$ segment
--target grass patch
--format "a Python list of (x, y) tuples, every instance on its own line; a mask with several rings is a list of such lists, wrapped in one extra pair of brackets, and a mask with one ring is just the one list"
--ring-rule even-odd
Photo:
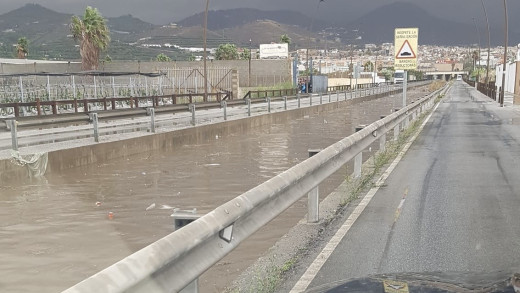
[(428, 90), (431, 92), (433, 92), (440, 89), (445, 86), (446, 82), (446, 81), (439, 80), (435, 80), (428, 86)]
[(271, 86), (266, 86), (254, 87), (248, 89), (251, 91), (259, 91), (272, 90), (289, 89), (293, 89), (293, 86), (292, 82), (283, 82), (285, 83), (281, 83)]
[[(276, 262), (274, 258), (270, 258), (267, 265), (263, 268), (256, 271), (253, 283), (249, 286), (248, 293), (270, 293), (275, 292), (276, 288), (281, 284), (285, 277), (285, 274), (292, 270), (294, 266), (297, 262), (301, 253), (296, 253), (295, 255), (280, 265), (276, 265)], [(235, 293), (246, 292), (241, 290), (237, 288), (233, 288), (232, 290), (227, 292)]]
[[(257, 87), (243, 88), (244, 90), (243, 94), (245, 95), (247, 92), (252, 91), (270, 91), (275, 90), (273, 91), (284, 90), (289, 90), (294, 89), (292, 82), (283, 82), (285, 83), (281, 83), (271, 86), (263, 86)], [(250, 97), (251, 98), (265, 98), (267, 94), (263, 93), (259, 93), (261, 94), (256, 93), (252, 93)], [(275, 94), (277, 94), (276, 91)]]

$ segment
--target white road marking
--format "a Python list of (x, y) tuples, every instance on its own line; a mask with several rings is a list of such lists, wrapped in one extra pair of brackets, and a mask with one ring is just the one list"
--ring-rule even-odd
[(292, 289), (289, 293), (299, 293), (306, 290), (333, 252), (350, 229), (370, 202), (379, 189), (384, 184), (386, 180), (404, 156), (423, 129), (426, 124), (441, 103), (438, 103), (430, 114), (421, 125), (418, 132), (412, 137), (388, 168), (377, 181), (375, 185), (365, 196), (340, 228), (323, 249)]

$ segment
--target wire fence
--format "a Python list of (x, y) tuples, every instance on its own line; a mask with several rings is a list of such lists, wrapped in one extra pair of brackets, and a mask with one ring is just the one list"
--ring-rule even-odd
[(0, 76), (0, 103), (23, 102), (32, 102), (38, 99), (42, 101), (78, 99), (95, 99), (113, 97), (131, 97), (163, 95), (168, 87), (166, 76), (159, 74), (140, 74), (119, 76), (115, 75), (110, 76), (94, 75), (44, 75), (40, 75)]

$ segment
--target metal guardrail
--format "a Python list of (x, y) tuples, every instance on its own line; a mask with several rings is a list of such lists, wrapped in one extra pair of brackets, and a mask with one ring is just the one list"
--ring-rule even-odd
[[(245, 99), (263, 98), (272, 97), (293, 96), (299, 93), (299, 89), (277, 89), (273, 90), (268, 90), (250, 91), (242, 98)], [(326, 93), (334, 93), (338, 91), (342, 92), (347, 91), (364, 89), (368, 89), (380, 86), (381, 84), (386, 85), (392, 85), (388, 82), (384, 82), (382, 83), (374, 83), (358, 84), (352, 87), (351, 85), (329, 86)], [(415, 81), (409, 81), (409, 83), (417, 82), (421, 82), (425, 80), (419, 80)]]
[[(74, 140), (81, 138), (87, 138), (92, 136), (90, 127), (77, 125), (71, 129), (57, 130), (43, 130), (30, 134), (17, 135), (17, 128), (40, 126), (47, 124), (75, 124), (92, 123), (95, 137), (140, 131), (155, 131), (156, 127), (161, 128), (166, 124), (170, 125), (173, 118), (167, 117), (156, 119), (155, 113), (174, 113), (191, 112), (191, 120), (189, 124), (195, 126), (208, 117), (208, 112), (201, 115), (197, 114), (199, 110), (222, 109), (223, 116), (216, 113), (211, 119), (221, 119), (227, 120), (228, 116), (233, 119), (246, 113), (234, 110), (228, 114), (227, 107), (239, 107), (245, 105), (247, 116), (266, 114), (273, 111), (288, 110), (295, 107), (299, 108), (313, 105), (313, 99), (319, 98), (314, 103), (318, 104), (344, 101), (369, 96), (377, 98), (386, 95), (398, 94), (402, 89), (384, 85), (379, 87), (348, 92), (347, 91), (324, 94), (299, 94), (295, 96), (287, 96), (275, 98), (236, 100), (217, 102), (172, 105), (159, 107), (137, 108), (119, 111), (102, 111), (58, 116), (26, 117), (19, 119), (4, 119), (6, 129), (11, 131), (12, 141), (11, 148), (15, 150), (19, 138), (23, 140), (19, 145), (25, 147), (57, 142), (57, 139), (40, 139), (33, 141), (26, 141), (31, 138), (49, 136), (60, 134), (59, 142)], [(137, 117), (145, 115), (150, 118), (145, 121), (134, 121), (113, 125), (106, 125), (100, 126), (99, 123), (94, 123), (96, 116), (98, 121), (133, 116)], [(0, 143), (0, 150), (8, 149), (8, 145)], [(252, 104), (260, 104), (256, 109), (252, 113)], [(297, 106), (288, 102), (291, 100), (297, 100)], [(270, 105), (283, 100), (282, 108), (281, 103)]]
[(306, 160), (222, 205), (195, 221), (116, 263), (63, 292), (179, 292), (189, 285), (247, 238), (312, 190), (377, 140), (386, 141), (386, 133), (392, 130), (396, 133), (408, 125), (409, 120), (433, 106), (434, 100), (446, 87), (382, 119), (371, 124), (360, 131), (328, 147)]

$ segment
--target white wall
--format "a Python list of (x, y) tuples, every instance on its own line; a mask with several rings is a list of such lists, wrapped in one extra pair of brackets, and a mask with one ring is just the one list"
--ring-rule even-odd
[[(514, 93), (515, 84), (516, 76), (516, 69), (517, 63), (512, 63), (514, 64), (507, 64), (506, 67), (505, 91), (510, 93)], [(502, 86), (503, 69), (503, 65), (500, 65), (496, 67), (496, 85), (497, 89)]]

